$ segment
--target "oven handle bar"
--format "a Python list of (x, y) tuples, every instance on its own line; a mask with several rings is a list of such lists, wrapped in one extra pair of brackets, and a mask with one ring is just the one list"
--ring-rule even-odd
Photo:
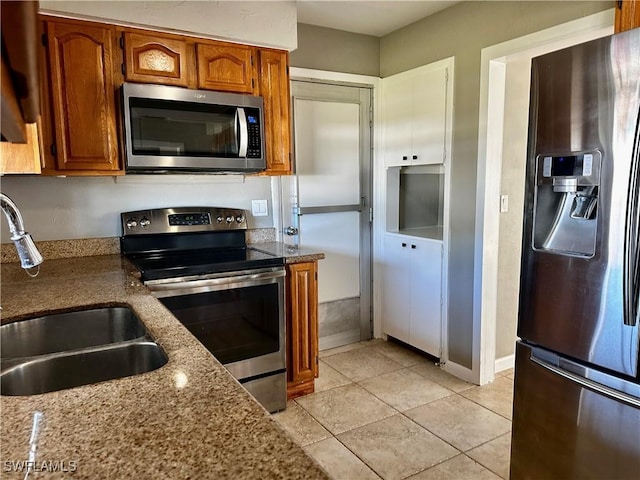
[(212, 291), (225, 290), (275, 283), (277, 279), (285, 276), (285, 269), (280, 269), (275, 271), (257, 273), (216, 278), (211, 278), (196, 280), (174, 279), (169, 282), (165, 280), (160, 283), (148, 282), (146, 284), (158, 298), (208, 292)]

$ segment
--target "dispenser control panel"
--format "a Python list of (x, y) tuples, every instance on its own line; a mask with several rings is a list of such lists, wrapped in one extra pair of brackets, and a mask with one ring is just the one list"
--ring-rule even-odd
[(591, 176), (593, 171), (593, 164), (594, 156), (591, 152), (586, 154), (562, 156), (543, 156), (543, 177), (570, 176)]
[(600, 182), (600, 174), (602, 159), (602, 155), (600, 151), (596, 150), (591, 151), (543, 154), (536, 156), (536, 185), (553, 185), (559, 191), (576, 191), (577, 186), (598, 186)]

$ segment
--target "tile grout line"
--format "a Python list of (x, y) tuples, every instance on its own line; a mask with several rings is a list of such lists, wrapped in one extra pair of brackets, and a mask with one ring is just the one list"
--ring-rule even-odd
[[(440, 440), (454, 449), (457, 453), (417, 472), (411, 473), (402, 480), (435, 467), (460, 455), (464, 455), (470, 460), (488, 470), (502, 479), (501, 475), (482, 463), (470, 457), (467, 452), (487, 444), (508, 433), (506, 432), (490, 439), (465, 451), (459, 449), (446, 440), (409, 417), (404, 413), (388, 403), (374, 393), (364, 387), (360, 382), (403, 370), (409, 370), (451, 392), (451, 395), (430, 401), (413, 408), (420, 408), (442, 399), (456, 396), (469, 401), (488, 411), (493, 413), (512, 423), (511, 419), (472, 399), (466, 397), (461, 393), (469, 389), (456, 392), (434, 379), (425, 376), (411, 369), (422, 362), (417, 362), (407, 365), (401, 364), (385, 353), (376, 349), (377, 352), (400, 366), (400, 368), (374, 376), (355, 381), (337, 368), (325, 361), (327, 365), (349, 381), (349, 384), (335, 386), (315, 393), (320, 393), (351, 385), (355, 385), (362, 389), (391, 409), (396, 413), (337, 434), (333, 433), (317, 418), (308, 411), (295, 399), (292, 400), (309, 416), (327, 431), (330, 437), (307, 444), (303, 448), (333, 438), (335, 439), (379, 477), (383, 478), (373, 467), (341, 441), (337, 436), (368, 426), (372, 424), (392, 417), (399, 414), (411, 422)], [(375, 349), (375, 344), (342, 352), (337, 352), (324, 358), (329, 358), (335, 355), (357, 351), (363, 349)]]
[[(327, 432), (369, 468), (382, 478), (384, 478), (368, 463), (339, 439), (338, 436), (370, 425), (379, 421), (387, 419), (399, 414), (421, 429), (426, 431), (454, 449), (457, 453), (450, 457), (445, 458), (440, 461), (433, 464), (426, 468), (410, 474), (399, 480), (403, 480), (417, 474), (434, 467), (455, 457), (461, 454), (465, 455), (465, 453), (438, 435), (409, 417), (403, 412), (397, 409), (363, 387), (357, 382), (350, 383), (358, 386), (396, 412), (395, 414), (384, 417), (338, 434), (332, 432), (318, 419), (305, 409), (303, 406), (296, 402), (307, 414), (327, 430)], [(456, 395), (464, 398), (456, 392), (452, 391), (452, 395), (442, 398), (448, 398)], [(311, 445), (328, 439), (322, 439), (308, 445)], [(428, 402), (415, 408), (427, 405), (433, 402)], [(472, 459), (475, 463), (480, 463)], [(375, 376), (368, 378), (377, 378)], [(441, 385), (442, 388), (447, 388)]]

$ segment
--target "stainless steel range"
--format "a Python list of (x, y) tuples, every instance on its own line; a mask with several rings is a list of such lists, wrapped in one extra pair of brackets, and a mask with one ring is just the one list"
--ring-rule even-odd
[(243, 210), (207, 207), (179, 207), (125, 212), (121, 214), (123, 233), (121, 240), (121, 252), (140, 270), (142, 281), (173, 314), (229, 371), (269, 412), (285, 409), (286, 405), (285, 340), (284, 323), (284, 259), (247, 248), (245, 236), (247, 225)]

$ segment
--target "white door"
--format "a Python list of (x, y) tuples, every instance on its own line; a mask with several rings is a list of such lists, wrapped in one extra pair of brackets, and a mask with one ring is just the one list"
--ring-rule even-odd
[(371, 88), (330, 84), (297, 80), (292, 82), (292, 100), (294, 143), (294, 175), (291, 179), (293, 194), (282, 201), (285, 207), (290, 204), (290, 224), (286, 225), (284, 238), (286, 243), (323, 252), (326, 257), (318, 263), (319, 328), (320, 348), (325, 349), (371, 338), (371, 227), (370, 223), (371, 161)]

